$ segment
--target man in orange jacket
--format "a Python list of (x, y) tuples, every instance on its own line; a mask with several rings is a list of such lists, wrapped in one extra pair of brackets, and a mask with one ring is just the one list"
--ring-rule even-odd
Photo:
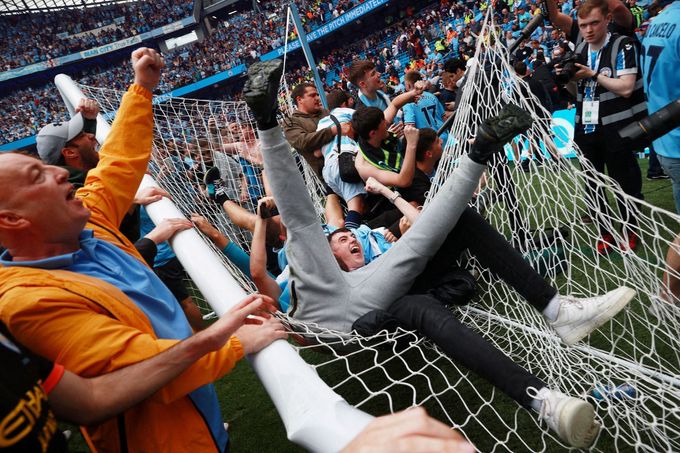
[[(191, 335), (191, 329), (174, 297), (146, 265), (132, 245), (118, 230), (146, 170), (151, 151), (153, 128), (151, 93), (159, 81), (163, 60), (154, 50), (143, 48), (132, 53), (135, 82), (124, 96), (107, 140), (101, 149), (98, 166), (89, 172), (84, 186), (76, 192), (68, 180), (66, 171), (25, 155), (9, 153), (0, 156), (0, 186), (6, 188), (0, 194), (0, 241), (7, 249), (0, 258), (0, 319), (17, 339), (32, 351), (84, 377), (98, 376), (141, 361), (167, 350)], [(273, 341), (286, 336), (281, 324), (270, 318), (257, 325), (244, 325), (219, 349), (202, 357), (146, 401), (134, 406), (115, 418), (84, 427), (85, 436), (93, 451), (226, 451), (228, 439), (211, 382), (227, 373), (244, 354), (256, 352)]]

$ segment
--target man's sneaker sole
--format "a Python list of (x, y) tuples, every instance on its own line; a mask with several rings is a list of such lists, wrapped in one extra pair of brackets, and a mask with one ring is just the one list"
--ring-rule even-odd
[(203, 179), (204, 184), (207, 185), (213, 183), (213, 182), (221, 177), (219, 169), (216, 167), (210, 167), (206, 172)]
[(278, 93), (280, 81), (283, 73), (283, 62), (278, 59), (274, 59), (263, 62), (257, 62), (252, 64), (248, 71), (248, 78), (243, 90), (243, 96), (246, 103), (255, 115), (258, 125), (262, 122), (272, 123), (272, 125), (276, 125), (276, 112), (278, 104)]
[(564, 404), (560, 411), (559, 430), (559, 436), (572, 447), (581, 448), (586, 448), (591, 445), (599, 432), (600, 428), (600, 424), (594, 420), (594, 409), (592, 405), (585, 401), (575, 398), (569, 398)]
[(570, 346), (579, 341), (617, 315), (636, 295), (636, 290), (626, 287), (622, 287), (615, 290), (617, 293), (609, 296), (617, 299), (615, 304), (612, 304), (608, 309), (603, 311), (589, 321), (571, 330), (565, 335), (559, 334), (563, 342)]

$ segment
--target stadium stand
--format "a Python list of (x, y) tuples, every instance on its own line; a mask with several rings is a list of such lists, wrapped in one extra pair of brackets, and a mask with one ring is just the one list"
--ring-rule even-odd
[[(302, 319), (299, 301), (304, 303), (305, 286), (293, 286), (292, 310), (279, 304), (287, 328), (299, 335), (296, 352), (329, 345), (328, 357), (309, 368), (318, 369), (334, 361), (362, 385), (373, 379), (356, 374), (343, 347), (361, 348), (361, 352), (395, 355), (413, 375), (425, 379), (426, 399), (421, 399), (419, 385), (411, 386), (408, 378), (392, 377), (387, 365), (387, 380), (382, 389), (368, 389), (364, 401), (351, 401), (344, 383), (332, 383), (319, 373), (333, 391), (337, 391), (351, 406), (370, 412), (380, 412), (369, 407), (380, 393), (388, 395), (388, 412), (403, 408), (391, 387), (405, 385), (415, 391), (404, 406), (429, 405), (443, 411), (434, 415), (447, 422), (444, 432), (455, 425), (482, 451), (497, 450), (555, 451), (572, 446), (587, 447), (594, 442), (598, 451), (623, 450), (641, 445), (645, 450), (677, 450), (677, 295), (659, 276), (664, 273), (678, 275), (677, 269), (662, 261), (677, 233), (680, 218), (654, 202), (644, 203), (642, 193), (625, 195), (615, 181), (593, 170), (595, 164), (583, 156), (577, 146), (572, 149), (575, 160), (562, 159), (556, 150), (553, 110), (583, 104), (558, 85), (555, 68), (573, 48), (578, 27), (571, 28), (573, 35), (560, 31), (554, 20), (545, 20), (524, 40), (522, 29), (538, 14), (547, 15), (545, 0), (493, 0), (494, 19), (481, 24), (489, 4), (482, 0), (426, 0), (413, 4), (407, 0), (392, 1), (382, 12), (351, 20), (338, 29), (327, 26), (334, 20), (369, 2), (352, 0), (296, 0), (306, 33), (331, 29), (325, 37), (318, 32), (313, 48), (324, 91), (347, 90), (343, 108), (360, 101), (367, 79), (356, 81), (356, 60), (369, 60), (369, 68), (360, 78), (367, 78), (373, 66), (385, 83), (383, 96), (394, 98), (401, 92), (430, 90), (423, 94), (441, 107), (436, 111), (443, 121), (449, 115), (455, 120), (449, 132), (454, 139), (441, 141), (431, 129), (426, 132), (434, 137), (426, 148), (417, 149), (413, 137), (423, 136), (426, 128), (411, 119), (389, 126), (396, 136), (406, 125), (405, 155), (415, 155), (417, 175), (428, 187), (417, 204), (434, 224), (438, 213), (429, 209), (436, 192), (447, 194), (448, 181), (469, 147), (465, 139), (477, 135), (472, 149), (481, 148), (487, 135), (497, 156), (489, 152), (476, 165), (489, 165), (488, 177), (480, 173), (466, 182), (470, 193), (477, 187), (470, 206), (462, 196), (459, 205), (472, 212), (473, 206), (496, 230), (500, 240), (507, 238), (502, 254), (516, 256), (521, 265), (514, 268), (532, 267), (537, 278), (549, 280), (562, 291), (545, 294), (546, 306), (540, 309), (545, 320), (511, 303), (517, 298), (481, 260), (455, 268), (470, 274), (475, 300), (466, 307), (452, 308), (445, 299), (447, 286), (428, 288), (428, 296), (450, 317), (450, 308), (462, 323), (479, 333), (504, 354), (526, 367), (547, 384), (521, 392), (527, 408), (538, 412), (518, 415), (517, 409), (475, 379), (474, 357), (470, 373), (459, 368), (459, 360), (441, 362), (440, 345), (427, 342), (427, 334), (419, 326), (399, 325), (395, 336), (372, 344), (374, 332), (355, 329), (347, 345), (345, 332), (335, 332), (313, 318)], [(288, 152), (276, 156), (290, 160), (290, 175), (281, 178), (281, 165), (272, 165), (272, 135), (261, 130), (276, 129), (277, 118), (270, 103), (247, 97), (255, 91), (243, 85), (247, 68), (273, 67), (272, 54), (297, 37), (288, 27), (286, 2), (258, 0), (255, 9), (201, 18), (203, 23), (188, 25), (183, 31), (206, 30), (196, 41), (164, 51), (165, 67), (160, 80), (133, 87), (121, 105), (120, 96), (140, 77), (130, 71), (129, 52), (119, 49), (108, 56), (44, 71), (71, 74), (88, 96), (96, 100), (108, 120), (117, 115), (114, 135), (127, 151), (138, 144), (131, 141), (132, 133), (120, 133), (123, 122), (129, 120), (125, 103), (132, 97), (143, 103), (148, 124), (131, 124), (128, 128), (143, 130), (144, 142), (152, 147), (151, 163), (139, 162), (139, 178), (145, 171), (169, 192), (184, 214), (198, 212), (212, 218), (225, 218), (224, 209), (231, 219), (215, 226), (229, 237), (225, 247), (199, 227), (230, 260), (226, 246), (236, 245), (251, 261), (238, 271), (227, 271), (244, 277), (238, 282), (245, 291), (254, 288), (269, 295), (266, 285), (261, 288), (254, 275), (267, 273), (264, 264), (278, 253), (276, 265), (285, 268), (285, 241), (294, 242), (279, 231), (277, 238), (265, 237), (263, 225), (283, 227), (267, 216), (278, 217), (271, 206), (288, 195), (289, 182), (299, 176), (294, 165), (301, 166), (306, 187), (298, 187), (301, 194), (306, 188), (319, 215), (323, 210), (318, 182), (299, 161), (294, 163)], [(191, 16), (194, 3), (185, 1), (132, 2), (54, 12), (0, 16), (0, 69), (8, 71), (118, 41)], [(18, 140), (29, 139), (48, 123), (63, 122), (72, 116), (65, 111), (64, 100), (74, 106), (63, 91), (61, 96), (46, 76), (19, 76), (10, 84), (0, 78), (0, 144), (8, 150)], [(562, 344), (546, 326), (557, 323), (564, 304), (575, 312), (595, 310), (576, 296), (606, 293), (614, 286), (631, 286), (635, 291), (626, 289), (625, 303), (616, 304), (623, 311), (614, 322), (597, 316), (585, 332)], [(399, 203), (406, 217), (381, 224), (382, 253), (398, 241), (416, 218), (408, 218), (408, 187), (394, 184), (401, 192), (387, 191), (386, 200), (396, 207)], [(493, 135), (500, 124), (483, 120), (498, 113), (506, 101), (528, 111), (522, 115), (535, 118), (524, 136), (515, 131), (502, 139)], [(582, 189), (590, 183), (640, 214), (640, 223), (635, 225), (621, 213), (602, 215), (593, 196)], [(335, 125), (311, 127), (308, 134), (326, 133), (336, 127), (337, 147), (351, 136), (362, 143), (357, 162), (368, 159), (368, 139), (359, 133), (357, 115), (343, 118), (350, 131), (347, 136), (332, 113)], [(86, 146), (97, 157), (92, 117), (82, 111), (80, 133), (73, 135), (69, 129), (63, 149), (83, 153)], [(284, 75), (289, 87), (311, 79), (311, 71), (298, 52), (289, 56)], [(560, 413), (579, 412), (574, 418), (588, 418), (587, 434), (565, 435), (560, 427)], [(636, 6), (635, 0), (623, 0), (635, 16), (635, 28), (629, 31), (642, 39), (649, 23), (647, 6)], [(17, 259), (5, 252), (2, 265), (13, 266), (25, 256), (12, 252), (27, 241), (14, 241), (14, 232), (0, 222), (6, 247)], [(399, 154), (396, 138), (370, 145), (378, 151), (380, 172), (395, 172), (379, 159), (391, 162), (383, 145), (390, 142), (393, 157)], [(134, 45), (149, 46), (145, 49), (155, 59), (158, 55), (154, 49), (164, 49), (168, 38), (179, 34), (159, 35)], [(609, 251), (600, 250), (599, 222), (613, 229)], [(577, 6), (571, 0), (547, 0), (549, 4), (557, 2), (564, 16), (575, 18)], [(413, 373), (405, 344), (428, 363)], [(239, 224), (227, 206), (238, 207), (253, 222), (252, 228)], [(580, 403), (582, 409), (565, 409), (566, 390), (586, 401)], [(42, 176), (29, 182), (17, 180), (22, 190), (52, 181)], [(429, 372), (443, 379), (446, 391), (440, 393), (431, 386)], [(476, 71), (468, 71), (469, 79), (451, 81), (457, 70), (463, 71), (478, 62)], [(384, 133), (392, 120), (380, 121), (367, 133)], [(112, 148), (108, 139), (101, 160), (108, 166)], [(296, 114), (307, 114), (301, 103), (307, 92), (303, 86)], [(638, 165), (638, 148), (623, 148)], [(290, 279), (298, 284), (304, 272), (293, 269)], [(276, 150), (289, 148), (283, 137), (277, 138)], [(278, 203), (282, 214), (289, 217), (294, 209)], [(373, 359), (371, 371), (383, 371), (383, 364)], [(63, 158), (61, 164), (71, 173), (77, 168)], [(619, 6), (619, 0), (582, 0), (589, 3), (608, 2)], [(249, 188), (261, 183), (261, 192), (250, 196)], [(457, 219), (438, 228), (455, 230)], [(596, 82), (605, 73), (591, 75), (585, 83)], [(223, 179), (208, 177), (213, 170), (221, 170)], [(237, 195), (227, 194), (226, 187), (240, 187)], [(371, 451), (390, 451), (387, 442)], [(215, 418), (213, 424), (222, 433), (222, 419)], [(321, 101), (314, 101), (314, 108), (322, 117)], [(294, 222), (286, 222), (292, 233), (299, 233)], [(456, 111), (449, 101), (463, 99)], [(66, 203), (77, 202), (69, 189)], [(171, 277), (180, 280), (187, 278), (183, 271)], [(268, 99), (276, 101), (276, 90), (267, 93)], [(507, 49), (518, 43), (519, 49), (510, 55)], [(315, 250), (307, 251), (304, 258), (314, 259)], [(132, 195), (135, 185), (121, 184)], [(413, 111), (421, 98), (421, 93), (410, 106)], [(291, 268), (301, 261), (292, 254)], [(484, 195), (490, 196), (491, 207), (485, 206)], [(658, 403), (647, 400), (647, 395), (656, 395)], [(292, 206), (304, 197), (290, 197)], [(190, 286), (204, 290), (196, 279)], [(0, 308), (8, 300), (0, 293)], [(606, 301), (610, 293), (592, 299)], [(658, 430), (645, 431), (647, 425), (658, 426)], [(341, 231), (340, 235), (354, 236), (356, 232)], [(78, 356), (72, 355), (70, 364), (78, 363)], [(430, 158), (432, 166), (418, 164)], [(280, 102), (285, 97), (284, 90), (278, 92)], [(361, 247), (348, 253), (361, 255)], [(332, 336), (338, 334), (338, 351)], [(219, 165), (227, 165), (227, 177)], [(335, 271), (335, 260), (327, 266)], [(658, 411), (647, 411), (651, 403)], [(398, 109), (386, 102), (396, 115)], [(542, 420), (555, 431), (552, 435)], [(417, 86), (410, 76), (417, 74)], [(268, 201), (256, 198), (271, 195)], [(234, 236), (231, 227), (243, 236)], [(212, 308), (202, 305), (205, 314)], [(335, 258), (345, 272), (342, 260)], [(280, 289), (291, 289), (287, 282)]]
[[(204, 40), (166, 53), (166, 72), (158, 90), (164, 93), (192, 83), (247, 62), (252, 61), (272, 50), (283, 45), (285, 28), (283, 5), (273, 2), (264, 5), (262, 12), (249, 11), (229, 17), (226, 21), (219, 22), (213, 34)], [(31, 117), (40, 124), (63, 118), (63, 110), (59, 105), (59, 98), (52, 84), (15, 91), (0, 99), (0, 111), (9, 113), (0, 123), (7, 123), (0, 133), (0, 144), (8, 143), (37, 133), (35, 121), (22, 121), (20, 112), (30, 105)], [(342, 67), (330, 68), (333, 62), (341, 60), (346, 64), (351, 60), (350, 56), (360, 47), (359, 55), (366, 55), (366, 50), (375, 48), (376, 43), (389, 46), (399, 35), (396, 31), (407, 26), (402, 21), (415, 13), (412, 9), (404, 8), (399, 18), (388, 17), (384, 22), (393, 24), (387, 30), (377, 30), (375, 34), (350, 47), (325, 49), (330, 54), (319, 62), (321, 66), (329, 66), (327, 84), (332, 85), (342, 71)], [(128, 83), (125, 61), (112, 67), (102, 68), (97, 66), (75, 71), (65, 68), (65, 72), (87, 84), (123, 89)], [(318, 4), (317, 8), (333, 9), (323, 17), (329, 18), (336, 17), (353, 7), (353, 2), (341, 2), (336, 3)], [(301, 68), (293, 68), (293, 72), (299, 71), (300, 77), (290, 76), (291, 82), (303, 78), (301, 74), (309, 74)], [(321, 24), (308, 18), (308, 31), (312, 31)], [(422, 26), (419, 21), (411, 26), (415, 30)], [(434, 16), (427, 15), (426, 20), (431, 23)], [(402, 52), (398, 57), (403, 61), (406, 54)], [(233, 29), (239, 29), (242, 33), (234, 34)], [(311, 16), (308, 10), (304, 17)], [(442, 12), (436, 15), (441, 20)], [(292, 32), (291, 39), (295, 36)]]
[(193, 1), (181, 0), (160, 0), (152, 2), (138, 2), (118, 4), (99, 8), (71, 9), (54, 12), (10, 15), (0, 18), (0, 46), (3, 50), (0, 54), (0, 68), (7, 70), (48, 60), (117, 41), (130, 36), (136, 35), (189, 16), (192, 11)]

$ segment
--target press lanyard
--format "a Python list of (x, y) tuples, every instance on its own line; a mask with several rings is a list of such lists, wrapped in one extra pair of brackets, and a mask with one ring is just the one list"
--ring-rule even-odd
[[(588, 61), (590, 69), (595, 70), (596, 76), (599, 71), (601, 57), (603, 49), (608, 45), (610, 39), (611, 33), (608, 33), (604, 43), (598, 51), (593, 65), (592, 57), (593, 51), (592, 53), (590, 43), (588, 46)], [(596, 80), (587, 81), (591, 87), (594, 99), (595, 90), (597, 85)]]
[[(582, 107), (582, 116), (581, 120), (583, 125), (586, 126), (585, 131), (588, 133), (593, 131), (599, 120), (599, 100), (596, 94), (597, 86), (597, 77), (588, 81), (586, 85)], [(593, 54), (589, 43), (588, 50), (588, 66), (597, 74), (599, 71), (601, 57), (603, 49), (608, 45), (610, 35), (608, 32), (603, 46), (598, 50), (593, 63)]]

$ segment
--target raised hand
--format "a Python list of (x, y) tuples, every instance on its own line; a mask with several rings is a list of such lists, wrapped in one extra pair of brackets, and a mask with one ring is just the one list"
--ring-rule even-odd
[(132, 52), (131, 60), (135, 75), (134, 83), (143, 87), (152, 92), (156, 87), (160, 80), (161, 70), (164, 66), (164, 61), (162, 57), (156, 50), (143, 47)]
[(153, 230), (148, 233), (145, 237), (151, 240), (156, 244), (159, 244), (166, 241), (179, 231), (187, 230), (193, 227), (192, 222), (186, 219), (180, 218), (174, 218), (170, 219), (165, 219), (156, 226)]
[(192, 213), (190, 218), (194, 225), (216, 245), (219, 249), (223, 249), (229, 244), (230, 240), (224, 235), (214, 226), (206, 219), (202, 216), (196, 213)]
[(264, 317), (256, 317), (253, 319), (261, 324), (246, 324), (241, 327), (235, 332), (235, 336), (239, 339), (243, 347), (245, 354), (250, 354), (258, 352), (276, 340), (281, 339), (286, 339), (288, 335), (282, 323), (277, 319), (273, 317), (266, 318)]
[(380, 194), (382, 190), (386, 187), (385, 186), (373, 177), (369, 177), (366, 181), (365, 188), (368, 193), (375, 194)]
[(410, 144), (417, 144), (419, 135), (419, 131), (415, 126), (411, 125), (406, 125), (404, 128), (404, 135), (406, 139), (406, 142)]
[(457, 432), (435, 419), (428, 416), (424, 409), (417, 407), (398, 413), (376, 418), (364, 428), (351, 443), (343, 449), (341, 453), (388, 453), (399, 452), (420, 453), (425, 452), (472, 453), (476, 451), (473, 445), (469, 443)]
[(393, 134), (398, 138), (400, 139), (404, 137), (404, 123), (400, 122), (398, 123), (391, 123), (388, 128), (388, 132), (392, 133)]

